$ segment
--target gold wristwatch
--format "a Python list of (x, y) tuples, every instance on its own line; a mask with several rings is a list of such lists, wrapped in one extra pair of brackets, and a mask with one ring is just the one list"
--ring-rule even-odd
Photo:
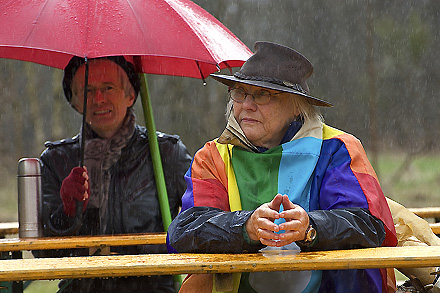
[(317, 234), (316, 230), (311, 226), (313, 225), (309, 225), (309, 226), (306, 231), (304, 240), (300, 241), (303, 243), (308, 244), (312, 243), (315, 239)]

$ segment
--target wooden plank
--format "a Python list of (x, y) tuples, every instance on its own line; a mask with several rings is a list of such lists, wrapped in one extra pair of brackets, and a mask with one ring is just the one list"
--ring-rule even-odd
[(60, 249), (83, 248), (97, 247), (118, 246), (141, 245), (166, 244), (166, 233), (152, 233), (138, 234), (116, 235), (88, 236), (53, 237), (37, 238), (14, 238), (0, 239), (0, 251), (14, 251), (37, 250)]
[(286, 251), (273, 251), (265, 253), (245, 254), (157, 254), (135, 255), (120, 255), (79, 257), (24, 259), (0, 260), (0, 281), (48, 279), (110, 277), (152, 275), (196, 273), (222, 273), (245, 272), (303, 270), (323, 270), (369, 268), (386, 268), (423, 267), (440, 266), (440, 247), (414, 247), (384, 247), (364, 249), (310, 252)]
[(440, 235), (440, 223), (434, 223), (430, 224), (430, 226), (434, 234)]
[[(164, 244), (166, 243), (166, 233), (146, 233), (144, 234), (111, 235), (95, 236), (88, 236), (56, 237), (34, 238), (14, 238), (0, 239), (0, 251), (15, 251), (38, 250), (59, 249), (82, 248), (96, 247), (137, 245)], [(13, 222), (9, 223), (0, 223), (0, 236), (3, 236), (18, 233), (18, 222)], [(429, 223), (430, 227), (435, 234), (440, 234), (440, 223)]]
[[(411, 211), (420, 217), (425, 218), (436, 218), (440, 217), (440, 207), (426, 207), (422, 208), (407, 208)], [(0, 236), (4, 236), (9, 235), (18, 234), (19, 228), (19, 223), (17, 222), (2, 222), (4, 223), (0, 223)]]
[(0, 223), (0, 236), (4, 236), (9, 235), (18, 234), (19, 228), (19, 223), (17, 222), (6, 222), (4, 223)]
[[(146, 233), (144, 234), (111, 235), (95, 236), (86, 236), (56, 237), (34, 238), (14, 238), (0, 239), (0, 251), (15, 251), (38, 250), (61, 249), (81, 248), (98, 247), (117, 246), (166, 244), (166, 233)], [(13, 234), (18, 233), (18, 223), (0, 223), (0, 236), (2, 229), (12, 231)], [(435, 234), (440, 234), (440, 223), (431, 223), (430, 226), (432, 230)]]
[(425, 218), (440, 218), (440, 207), (426, 207), (422, 208), (409, 208), (407, 209), (414, 213), (420, 217)]

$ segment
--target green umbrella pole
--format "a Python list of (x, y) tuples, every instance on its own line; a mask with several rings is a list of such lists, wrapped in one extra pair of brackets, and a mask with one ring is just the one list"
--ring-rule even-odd
[[(160, 206), (162, 219), (164, 228), (166, 232), (172, 220), (170, 210), (168, 198), (164, 176), (160, 152), (156, 132), (153, 114), (148, 86), (147, 79), (145, 74), (139, 74), (141, 85), (141, 89), (140, 91), (144, 117), (148, 134), (149, 140), (150, 151), (152, 159), (153, 167)], [(181, 275), (173, 275), (176, 292), (179, 290), (182, 283), (182, 279)]]
[(164, 176), (161, 158), (156, 131), (152, 109), (148, 87), (146, 76), (145, 74), (139, 74), (141, 82), (141, 89), (140, 91), (144, 117), (148, 134), (150, 150), (157, 189), (161, 212), (162, 221), (163, 221), (164, 230), (167, 231), (169, 226), (171, 223), (171, 216), (165, 181)]

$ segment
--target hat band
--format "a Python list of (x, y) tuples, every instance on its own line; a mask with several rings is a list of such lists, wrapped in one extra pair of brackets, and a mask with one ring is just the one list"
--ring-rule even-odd
[(237, 72), (233, 75), (237, 78), (246, 80), (250, 80), (268, 82), (287, 87), (295, 90), (305, 94), (309, 93), (301, 87), (301, 85), (287, 81), (269, 77), (255, 76), (248, 76), (243, 74), (239, 72)]

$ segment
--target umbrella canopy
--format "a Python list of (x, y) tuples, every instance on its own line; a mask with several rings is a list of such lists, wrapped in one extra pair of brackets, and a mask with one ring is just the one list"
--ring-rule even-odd
[(144, 73), (203, 78), (220, 69), (240, 66), (251, 56), (251, 51), (219, 21), (199, 6), (188, 0), (34, 0), (30, 1), (20, 0), (8, 0), (0, 2), (0, 28), (0, 58), (5, 58), (29, 61), (62, 69), (66, 66), (72, 56), (92, 58), (116, 55), (123, 55), (131, 62), (130, 56), (140, 56), (141, 66), (137, 69)]
[[(1, 0), (0, 5), (0, 57), (28, 61), (63, 69), (73, 56), (92, 58), (109, 56), (122, 55), (129, 61), (133, 62), (138, 72), (143, 73), (169, 75), (204, 79), (210, 74), (220, 69), (240, 66), (253, 54), (245, 45), (214, 17), (197, 5), (188, 0), (9, 0)], [(170, 223), (171, 219), (150, 100), (144, 75), (142, 82), (141, 97), (143, 102), (145, 119), (150, 139), (150, 147), (164, 226), (166, 231)], [(81, 204), (76, 208), (80, 218), (82, 209)], [(85, 89), (84, 99), (87, 106), (87, 93)]]

